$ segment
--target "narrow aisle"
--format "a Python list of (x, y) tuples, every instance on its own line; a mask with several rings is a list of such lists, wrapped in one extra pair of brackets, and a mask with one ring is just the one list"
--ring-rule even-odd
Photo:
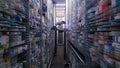
[(53, 62), (51, 68), (64, 68), (64, 46), (57, 46), (57, 55), (54, 57)]

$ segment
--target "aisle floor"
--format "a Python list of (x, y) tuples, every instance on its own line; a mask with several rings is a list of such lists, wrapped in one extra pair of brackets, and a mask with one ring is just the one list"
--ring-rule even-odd
[(64, 46), (57, 46), (57, 55), (54, 57), (53, 62), (51, 66), (51, 68), (64, 68)]

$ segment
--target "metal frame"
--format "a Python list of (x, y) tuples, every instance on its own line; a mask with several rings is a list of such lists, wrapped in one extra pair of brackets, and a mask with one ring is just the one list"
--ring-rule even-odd
[[(68, 43), (67, 48), (68, 50), (69, 46), (72, 52), (73, 50), (73, 52), (82, 64), (81, 67), (83, 68), (87, 68), (87, 66), (85, 60), (84, 61), (81, 57), (81, 55), (79, 51), (80, 50), (76, 50), (78, 49), (74, 47), (75, 45), (69, 40), (66, 42)], [(69, 60), (68, 64), (70, 64), (72, 62)], [(67, 55), (67, 60), (69, 58)], [(71, 66), (70, 65), (70, 67), (71, 67)]]
[(59, 40), (59, 31), (57, 31), (57, 41), (57, 45), (64, 45), (64, 32), (62, 32), (62, 35), (63, 39), (62, 37), (63, 42), (61, 43), (58, 42)]

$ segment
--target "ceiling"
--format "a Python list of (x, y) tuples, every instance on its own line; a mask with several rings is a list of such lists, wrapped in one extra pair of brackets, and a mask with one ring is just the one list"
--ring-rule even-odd
[(54, 3), (59, 4), (65, 4), (65, 0), (53, 0)]
[[(65, 17), (65, 6), (66, 6), (66, 2), (65, 2), (66, 0), (53, 0), (54, 3), (56, 7), (56, 19), (61, 19), (62, 20)], [(61, 18), (62, 18), (62, 19)]]

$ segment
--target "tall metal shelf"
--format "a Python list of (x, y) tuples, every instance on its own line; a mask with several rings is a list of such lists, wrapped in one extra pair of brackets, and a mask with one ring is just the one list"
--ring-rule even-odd
[[(115, 43), (119, 43), (113, 40), (115, 40), (114, 38), (116, 35), (119, 36), (118, 34), (113, 34), (111, 33), (118, 32), (119, 32), (119, 28), (115, 26), (119, 26), (119, 23), (119, 19), (115, 19), (116, 14), (119, 13), (119, 5), (116, 4), (116, 6), (112, 6), (112, 2), (113, 4), (112, 0), (106, 0), (106, 2), (104, 1), (101, 3), (104, 5), (108, 5), (101, 8), (102, 10), (99, 12), (97, 11), (99, 10), (95, 9), (94, 11), (96, 11), (93, 13), (93, 17), (92, 15), (89, 19), (88, 16), (89, 15), (85, 15), (87, 16), (86, 21), (87, 19), (86, 26), (89, 28), (85, 31), (87, 32), (87, 36), (86, 34), (87, 38), (85, 38), (92, 41), (94, 46), (91, 47), (91, 50), (95, 50), (96, 51), (95, 55), (98, 57), (96, 57), (98, 60), (96, 60), (97, 63), (99, 59), (99, 63), (97, 64), (100, 64), (100, 67), (111, 68), (116, 68), (120, 66), (116, 64), (120, 64), (115, 60), (116, 58), (114, 57), (118, 56), (118, 53), (116, 54), (114, 49), (116, 49), (115, 45), (113, 44)], [(89, 8), (90, 10), (94, 7), (95, 7), (97, 6), (93, 6)], [(97, 2), (100, 7), (99, 3), (100, 5), (100, 1)], [(88, 12), (90, 13), (92, 14), (92, 12)], [(108, 47), (108, 49), (105, 48)], [(92, 3), (95, 4), (97, 3)], [(95, 13), (96, 12), (97, 12), (99, 13)], [(93, 58), (92, 56), (91, 59)], [(118, 20), (117, 22), (116, 20), (117, 20)], [(91, 43), (90, 45), (92, 45)], [(115, 51), (117, 52), (119, 51)], [(106, 53), (107, 51), (107, 55)], [(101, 52), (101, 56), (100, 54)], [(93, 28), (94, 27), (96, 28)]]
[[(120, 42), (118, 38), (120, 33), (119, 34), (120, 28), (119, 29), (120, 16), (119, 18), (120, 10), (120, 5), (117, 3), (120, 3), (120, 1), (118, 0), (79, 0), (71, 1), (72, 0), (68, 1), (68, 10), (70, 10), (67, 13), (68, 19), (68, 23), (70, 30), (67, 35), (70, 40), (78, 50), (80, 52), (85, 56), (87, 66), (85, 67), (90, 68), (96, 68), (96, 65), (101, 68), (118, 68), (119, 66), (119, 46), (119, 42)], [(82, 2), (86, 3), (85, 4), (84, 7)], [(72, 53), (69, 55), (73, 55), (73, 53)], [(70, 8), (69, 7), (72, 7), (72, 9)], [(82, 10), (78, 10), (81, 9), (82, 7)], [(73, 62), (72, 64), (74, 64)]]
[[(72, 66), (71, 68), (81, 68), (79, 67), (84, 68), (89, 68), (88, 63), (90, 59), (89, 58), (88, 47), (85, 43), (85, 28), (84, 30), (85, 26), (85, 14), (86, 16), (85, 11), (85, 0), (76, 0), (72, 1), (74, 0), (69, 0), (68, 2), (68, 6), (71, 7), (67, 9), (70, 10), (66, 13), (68, 13), (68, 22), (70, 30), (70, 31), (67, 32), (68, 36), (67, 34), (67, 39), (70, 41), (67, 41), (67, 54), (69, 54), (69, 61)], [(84, 59), (83, 63), (84, 61), (85, 65), (81, 63), (80, 57), (83, 61)], [(79, 57), (78, 55), (79, 53)]]
[[(2, 68), (7, 68), (5, 67), (10, 68), (21, 67), (25, 67), (25, 65), (23, 65), (23, 61), (27, 61), (26, 56), (27, 58), (27, 51), (28, 51), (26, 38), (23, 37), (26, 37), (27, 34), (26, 31), (27, 30), (26, 25), (27, 21), (26, 23), (27, 18), (22, 18), (24, 17), (28, 17), (26, 16), (28, 15), (24, 14), (23, 13), (26, 11), (26, 8), (24, 4), (26, 1), (27, 0), (21, 1), (23, 0), (15, 1), (3, 0), (5, 1), (0, 1), (1, 5), (0, 3), (0, 16), (1, 14), (0, 18), (0, 20), (1, 18), (0, 23), (1, 21), (0, 26), (1, 24), (0, 28), (0, 32), (1, 30), (0, 35), (1, 35), (0, 40), (1, 55), (0, 60), (1, 58), (0, 62), (0, 66), (2, 66)], [(14, 9), (20, 9), (20, 6), (16, 7), (15, 4), (13, 6), (12, 3), (15, 3), (22, 6), (23, 10), (20, 10), (21, 12), (19, 12), (16, 10)], [(19, 25), (23, 23), (24, 23), (24, 25)], [(22, 14), (21, 13), (22, 11), (23, 12)]]
[[(43, 13), (47, 13), (52, 10), (53, 10), (53, 6), (50, 5), (52, 5), (52, 0), (50, 0), (51, 2), (49, 5), (47, 1), (41, 0), (3, 0), (5, 1), (0, 1), (0, 68), (1, 68), (2, 65), (2, 68), (23, 68), (33, 68), (31, 67), (38, 68), (44, 68), (47, 66), (50, 59), (49, 57), (53, 55), (54, 45), (54, 31), (51, 31), (50, 29), (53, 25), (53, 18), (51, 15), (51, 18), (47, 18), (48, 15)], [(45, 25), (43, 24), (43, 20), (42, 18), (44, 15), (45, 19), (43, 19), (47, 22), (45, 23), (49, 23), (49, 25)], [(47, 6), (51, 6), (52, 7), (47, 11), (43, 11), (48, 9)], [(46, 34), (46, 38), (44, 40), (43, 34)], [(42, 4), (45, 3), (44, 5)], [(50, 14), (53, 15), (52, 13)], [(52, 26), (49, 26), (50, 25)]]

